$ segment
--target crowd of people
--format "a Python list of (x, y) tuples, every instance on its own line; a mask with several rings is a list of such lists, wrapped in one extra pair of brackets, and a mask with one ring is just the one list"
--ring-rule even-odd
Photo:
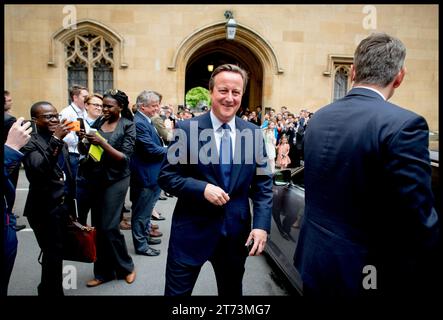
[[(400, 280), (421, 271), (416, 260), (437, 238), (438, 217), (432, 205), (426, 121), (422, 117), (386, 102), (403, 81), (405, 49), (399, 40), (384, 34), (375, 34), (362, 41), (356, 51), (352, 75), (354, 87), (345, 98), (313, 114), (304, 108), (296, 115), (282, 106), (280, 112), (259, 106), (254, 110), (240, 109), (242, 97), (246, 89), (248, 75), (242, 68), (229, 64), (219, 66), (213, 71), (209, 83), (211, 105), (196, 116), (187, 106), (176, 111), (170, 104), (162, 104), (162, 94), (152, 90), (141, 91), (133, 105), (123, 90), (111, 89), (102, 95), (89, 93), (87, 88), (75, 84), (69, 91), (71, 103), (59, 112), (49, 101), (38, 101), (30, 107), (31, 122), (10, 117), (11, 94), (5, 90), (5, 137), (4, 184), (8, 190), (4, 207), (5, 239), (4, 271), (2, 275), (2, 294), (5, 296), (17, 249), (16, 227), (13, 209), (18, 170), (21, 161), (30, 185), (24, 211), (41, 250), (41, 281), (38, 287), (38, 295), (62, 295), (63, 234), (68, 220), (73, 218), (84, 224), (90, 223), (97, 228), (97, 259), (93, 268), (94, 277), (85, 285), (94, 287), (115, 279), (124, 279), (129, 285), (136, 280), (136, 269), (121, 231), (123, 221), (131, 230), (136, 255), (158, 256), (161, 252), (151, 246), (161, 243), (159, 226), (151, 221), (166, 219), (155, 209), (156, 201), (165, 196), (176, 196), (178, 200), (174, 211), (167, 257), (165, 295), (190, 295), (203, 264), (209, 260), (214, 268), (219, 295), (241, 295), (246, 256), (259, 255), (264, 250), (270, 229), (272, 205), (272, 176), (275, 170), (305, 165), (306, 209), (294, 262), (303, 279), (307, 295), (361, 295), (361, 268), (369, 262), (382, 269), (382, 288), (391, 293), (402, 287)], [(201, 159), (173, 164), (168, 159), (168, 151), (181, 143), (188, 160), (203, 150), (201, 143), (196, 150), (174, 134), (178, 129), (191, 136), (191, 124), (198, 125), (199, 130), (212, 129), (212, 145), (218, 156), (210, 167)], [(398, 239), (383, 249), (397, 220), (398, 208), (394, 205), (382, 210), (386, 221), (381, 228), (368, 218), (381, 207), (368, 205), (381, 196), (401, 204), (402, 224), (414, 237), (415, 244), (409, 241), (407, 231), (398, 232)], [(258, 158), (249, 163), (245, 144), (240, 138), (243, 131), (254, 132), (254, 152), (265, 156), (265, 163)], [(131, 222), (125, 221), (125, 201), (128, 190), (132, 205)], [(398, 264), (390, 255), (409, 265), (398, 277), (393, 272)], [(405, 257), (405, 249), (401, 242), (414, 245), (416, 255)], [(385, 69), (372, 65), (371, 54), (379, 65), (386, 65)]]

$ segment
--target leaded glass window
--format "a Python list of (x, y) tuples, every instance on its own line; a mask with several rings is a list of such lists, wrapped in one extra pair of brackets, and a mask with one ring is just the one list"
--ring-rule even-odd
[(111, 42), (107, 40), (102, 36), (89, 32), (75, 35), (72, 39), (67, 42), (65, 46), (66, 56), (66, 64), (68, 72), (68, 88), (75, 84), (83, 85), (88, 88), (89, 92), (97, 92), (102, 94), (108, 89), (113, 88), (113, 79), (114, 57), (113, 46)]
[(338, 65), (335, 69), (334, 74), (334, 96), (333, 101), (343, 98), (346, 94), (348, 90), (349, 78), (349, 66), (342, 65)]

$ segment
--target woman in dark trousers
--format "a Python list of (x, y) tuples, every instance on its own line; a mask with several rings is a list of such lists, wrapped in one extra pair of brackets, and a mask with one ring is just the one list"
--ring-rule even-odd
[[(88, 155), (81, 164), (79, 170), (79, 178), (88, 181), (90, 185), (88, 197), (92, 197), (91, 210), (92, 225), (97, 228), (97, 260), (94, 265), (94, 278), (87, 283), (87, 287), (94, 287), (116, 278), (125, 279), (127, 283), (132, 283), (135, 279), (135, 273), (133, 261), (128, 252), (124, 237), (120, 231), (119, 225), (121, 212), (129, 185), (130, 172), (129, 165), (129, 160), (133, 152), (135, 141), (135, 127), (133, 123), (133, 117), (128, 107), (129, 102), (126, 94), (122, 91), (113, 89), (105, 93), (103, 99), (103, 116), (96, 120), (92, 127), (97, 130), (97, 134), (80, 132), (81, 140), (86, 137), (87, 143), (79, 142), (79, 149), (83, 153), (87, 153), (91, 144), (100, 146), (104, 149), (100, 160), (96, 161)], [(78, 194), (80, 201), (83, 194)]]

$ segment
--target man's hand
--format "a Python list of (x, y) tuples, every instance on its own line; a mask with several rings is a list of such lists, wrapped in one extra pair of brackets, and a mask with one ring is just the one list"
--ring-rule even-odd
[(249, 256), (256, 256), (260, 255), (263, 251), (265, 247), (267, 240), (267, 233), (265, 230), (259, 229), (255, 229), (251, 230), (250, 234), (244, 246), (248, 246), (253, 239), (253, 245), (250, 251), (249, 252)]
[(30, 135), (31, 131), (32, 133), (31, 122), (29, 121), (23, 124), (24, 118), (20, 116), (17, 121), (12, 125), (8, 133), (7, 139), (5, 144), (11, 148), (18, 151), (22, 147), (27, 144), (31, 137)]
[(82, 141), (83, 139), (84, 137), (85, 139), (86, 133), (84, 128), (81, 128), (80, 130), (76, 132), (77, 136), (79, 137), (79, 141)]
[(61, 121), (55, 128), (53, 135), (57, 138), (61, 140), (74, 128), (74, 124), (73, 126), (72, 122), (66, 122), (66, 119), (62, 119)]
[(208, 183), (204, 191), (204, 197), (211, 203), (218, 206), (221, 206), (225, 204), (230, 200), (229, 196), (224, 190), (217, 186)]

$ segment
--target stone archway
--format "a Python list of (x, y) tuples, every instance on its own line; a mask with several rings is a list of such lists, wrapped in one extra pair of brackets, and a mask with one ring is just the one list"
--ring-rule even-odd
[[(257, 105), (265, 105), (270, 103), (272, 99), (272, 84), (275, 75), (282, 74), (283, 72), (276, 54), (269, 42), (251, 28), (238, 24), (237, 29), (236, 37), (234, 41), (229, 41), (225, 40), (225, 20), (199, 29), (183, 40), (176, 51), (168, 69), (177, 72), (176, 83), (176, 96), (184, 100), (184, 96), (186, 91), (186, 77), (188, 68), (199, 61), (202, 63), (206, 58), (215, 57), (219, 54), (223, 54), (223, 58), (234, 59), (250, 73), (251, 80), (249, 84), (247, 94), (244, 98), (247, 102), (247, 106), (254, 110)], [(207, 83), (202, 82), (202, 86), (207, 88)]]

